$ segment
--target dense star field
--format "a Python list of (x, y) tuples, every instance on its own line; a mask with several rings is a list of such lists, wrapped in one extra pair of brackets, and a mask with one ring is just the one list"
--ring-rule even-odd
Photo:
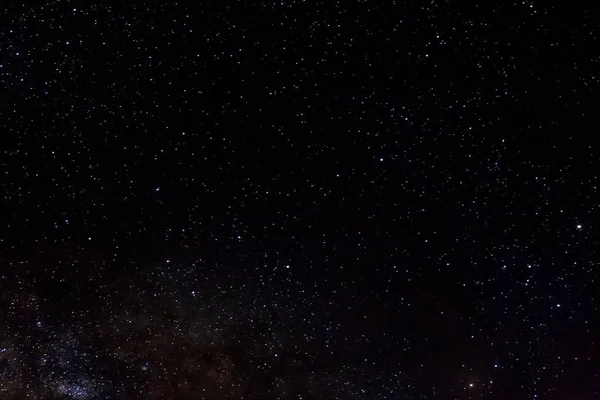
[(599, 146), (596, 139), (600, 61), (598, 14), (592, 9), (530, 1), (471, 4), (453, 0), (411, 1), (266, 1), (150, 2), (47, 1), (40, 3), (0, 2), (0, 400), (239, 399), (410, 400), (515, 399), (584, 400), (600, 398)]

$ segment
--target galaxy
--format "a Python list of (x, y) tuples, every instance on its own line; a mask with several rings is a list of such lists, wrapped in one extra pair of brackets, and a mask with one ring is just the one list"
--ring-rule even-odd
[(318, 1), (104, 2), (55, 0), (29, 3), (9, 1), (0, 2), (0, 399), (5, 400), (189, 400), (245, 399), (250, 400), (452, 400), (485, 399), (589, 400), (600, 398), (599, 152), (596, 138), (600, 60), (597, 10), (580, 5), (529, 1), (472, 4), (455, 1)]

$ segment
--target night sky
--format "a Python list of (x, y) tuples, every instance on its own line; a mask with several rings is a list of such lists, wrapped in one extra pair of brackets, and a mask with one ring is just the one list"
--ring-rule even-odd
[(582, 400), (600, 399), (600, 153), (597, 123), (600, 64), (598, 13), (568, 2), (556, 7), (549, 2), (372, 1), (285, 1), (105, 2), (59, 0), (25, 4), (12, 1), (0, 2), (0, 400), (242, 399), (405, 400), (497, 399)]

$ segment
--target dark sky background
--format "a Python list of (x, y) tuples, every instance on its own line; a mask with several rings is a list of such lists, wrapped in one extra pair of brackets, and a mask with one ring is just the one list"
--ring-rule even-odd
[(514, 399), (583, 400), (600, 398), (599, 156), (596, 136), (600, 66), (598, 13), (573, 3), (524, 2), (394, 1), (266, 1), (150, 2), (51, 1), (36, 3), (2, 2), (0, 13), (0, 399), (78, 400), (115, 399), (370, 399)]

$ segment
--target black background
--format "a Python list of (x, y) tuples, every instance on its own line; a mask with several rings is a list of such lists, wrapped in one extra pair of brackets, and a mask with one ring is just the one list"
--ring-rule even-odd
[(597, 322), (598, 154), (595, 142), (598, 75), (597, 17), (591, 10), (531, 2), (467, 5), (456, 2), (310, 2), (104, 3), (58, 1), (31, 5), (5, 1), (0, 16), (0, 299), (0, 398), (147, 399), (247, 398), (430, 399), (508, 398), (592, 399), (598, 396)]

